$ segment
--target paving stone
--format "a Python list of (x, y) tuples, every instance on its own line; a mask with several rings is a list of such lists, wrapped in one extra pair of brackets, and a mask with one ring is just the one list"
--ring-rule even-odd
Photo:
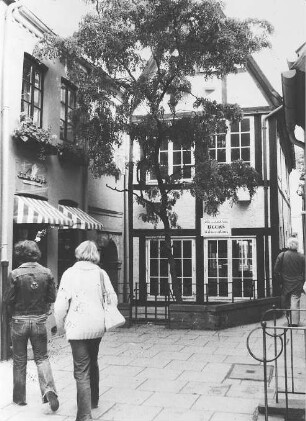
[(180, 409), (164, 408), (158, 415), (154, 420), (155, 421), (191, 421), (210, 421), (213, 413), (209, 411), (195, 411)]
[(151, 397), (146, 400), (143, 405), (148, 406), (155, 406), (173, 408), (179, 408), (190, 409), (197, 400), (199, 395), (191, 394), (186, 394), (180, 393), (178, 394), (174, 393), (160, 392), (156, 392), (151, 395)]
[[(211, 418), (209, 421), (253, 421), (256, 419), (253, 414), (231, 414), (230, 419), (229, 418), (229, 414), (227, 413), (215, 413)], [(270, 421), (270, 417), (269, 420)]]
[(196, 410), (201, 410), (220, 411), (221, 407), (223, 412), (234, 414), (253, 414), (258, 404), (258, 399), (236, 398), (228, 397), (206, 396), (201, 395), (192, 408)]
[(229, 385), (225, 385), (217, 383), (210, 383), (202, 382), (190, 381), (181, 389), (181, 393), (193, 393), (201, 395), (222, 396), (226, 395), (230, 387)]
[[(177, 393), (181, 391), (184, 387), (186, 385), (186, 381), (184, 380), (170, 380), (165, 378), (162, 382), (160, 379), (148, 379), (143, 383), (139, 386), (137, 390), (142, 390), (156, 392), (168, 392)], [(190, 391), (187, 391), (183, 393), (190, 393)]]
[(157, 415), (163, 408), (157, 407), (147, 407), (134, 405), (120, 404), (115, 404), (107, 411), (101, 415), (96, 415), (93, 413), (93, 420), (110, 421), (153, 421)]
[(146, 378), (144, 379), (151, 378), (158, 378), (162, 380), (165, 378), (174, 380), (175, 379), (179, 377), (183, 371), (183, 367), (182, 366), (181, 370), (173, 370), (165, 368), (166, 369), (154, 368), (144, 368), (141, 372), (137, 377), (140, 378)]
[(111, 388), (103, 394), (101, 395), (100, 399), (110, 402), (128, 404), (139, 405), (143, 404), (146, 400), (152, 396), (152, 392), (136, 389), (138, 390), (127, 388), (121, 388), (117, 387), (115, 388)]

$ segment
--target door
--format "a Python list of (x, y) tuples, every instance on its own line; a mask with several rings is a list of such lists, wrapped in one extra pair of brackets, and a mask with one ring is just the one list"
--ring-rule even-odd
[(206, 239), (204, 243), (204, 281), (205, 287), (204, 292), (206, 300), (213, 299), (229, 301), (228, 300), (257, 298), (257, 288), (256, 281), (257, 277), (256, 268), (256, 238), (232, 237), (230, 238), (218, 238)]

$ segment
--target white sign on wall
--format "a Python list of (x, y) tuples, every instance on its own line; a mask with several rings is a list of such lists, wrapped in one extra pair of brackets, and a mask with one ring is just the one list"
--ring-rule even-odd
[(203, 237), (207, 237), (230, 236), (231, 234), (230, 222), (229, 219), (219, 218), (202, 218), (201, 223), (201, 234)]

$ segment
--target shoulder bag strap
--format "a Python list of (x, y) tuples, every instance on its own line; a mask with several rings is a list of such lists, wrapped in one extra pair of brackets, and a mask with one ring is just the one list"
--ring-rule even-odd
[(100, 283), (102, 295), (102, 304), (103, 308), (105, 307), (106, 297), (107, 293), (105, 288), (104, 279), (103, 273), (101, 269), (100, 271)]

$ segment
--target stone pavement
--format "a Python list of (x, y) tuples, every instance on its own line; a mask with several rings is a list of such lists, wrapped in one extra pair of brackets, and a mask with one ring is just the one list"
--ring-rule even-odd
[[(257, 407), (258, 403), (263, 401), (263, 369), (256, 370), (259, 363), (249, 355), (246, 345), (247, 335), (260, 324), (248, 325), (217, 331), (170, 330), (162, 326), (147, 324), (106, 333), (101, 343), (99, 356), (100, 374), (100, 399), (99, 408), (93, 410), (93, 419), (104, 421), (251, 421), (258, 420)], [(60, 401), (60, 409), (53, 414), (48, 405), (41, 402), (34, 361), (28, 361), (27, 394), (28, 406), (22, 407), (12, 404), (12, 360), (0, 363), (0, 421), (74, 421), (76, 414), (76, 389), (72, 371), (72, 358), (70, 348), (64, 337), (53, 337), (50, 342), (50, 357)], [(262, 351), (261, 329), (252, 334), (250, 344), (253, 352), (261, 357)], [(247, 373), (255, 375), (252, 381)], [(282, 418), (270, 417), (271, 421)]]

